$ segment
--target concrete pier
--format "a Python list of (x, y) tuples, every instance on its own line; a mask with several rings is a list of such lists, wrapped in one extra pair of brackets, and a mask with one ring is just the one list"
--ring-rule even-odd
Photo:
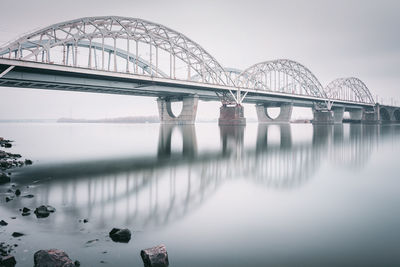
[[(291, 118), (293, 108), (293, 104), (289, 103), (285, 103), (277, 106), (273, 106), (266, 104), (257, 104), (256, 106), (256, 110), (259, 124), (260, 123), (289, 123)], [(267, 108), (270, 107), (280, 107), (280, 114), (274, 119), (269, 116), (268, 113)]]
[(161, 124), (194, 124), (195, 122), (197, 112), (198, 100), (199, 96), (195, 95), (188, 96), (182, 97), (182, 103), (183, 101), (182, 109), (181, 113), (177, 116), (174, 115), (171, 108), (171, 100), (166, 98), (158, 98), (157, 101), (160, 119)]
[(332, 110), (324, 109), (313, 109), (313, 119), (312, 123), (315, 124), (334, 124), (334, 113)]
[(364, 109), (359, 109), (355, 110), (349, 110), (350, 119), (353, 121), (360, 121), (362, 120), (363, 110)]
[(242, 105), (230, 106), (224, 105), (220, 107), (220, 110), (219, 125), (230, 125), (245, 126), (246, 124), (246, 119), (244, 116), (244, 109)]
[(371, 109), (364, 109), (362, 113), (362, 117), (361, 122), (365, 124), (377, 124), (381, 123), (380, 109), (378, 105), (375, 108)]
[(334, 122), (335, 124), (339, 124), (343, 122), (343, 118), (345, 109), (344, 107), (336, 107), (332, 108), (332, 109), (334, 117)]

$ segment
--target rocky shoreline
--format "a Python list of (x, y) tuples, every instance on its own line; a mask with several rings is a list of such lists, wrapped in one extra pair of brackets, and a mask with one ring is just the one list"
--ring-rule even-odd
[[(15, 154), (0, 150), (0, 185), (5, 185), (9, 184), (11, 186), (7, 190), (7, 195), (4, 201), (8, 202), (20, 197), (23, 198), (31, 198), (36, 197), (31, 194), (23, 195), (20, 189), (16, 188), (16, 184), (11, 184), (12, 169), (34, 163), (31, 160), (27, 159), (22, 160), (21, 154)], [(34, 253), (33, 259), (35, 267), (61, 266), (68, 267), (77, 267), (82, 265), (78, 260), (72, 261), (64, 250), (54, 249), (40, 250)], [(141, 250), (140, 255), (143, 261), (144, 267), (151, 267), (156, 266), (161, 267), (165, 267), (169, 266), (168, 254), (165, 245), (160, 245), (147, 249)], [(5, 242), (0, 242), (0, 267), (13, 267), (17, 265), (17, 259), (12, 255), (19, 244), (8, 244)], [(39, 219), (44, 219), (48, 217), (57, 210), (49, 205), (41, 205), (35, 209), (26, 207), (20, 208), (19, 211), (22, 216), (30, 216), (34, 214)], [(130, 229), (125, 229), (113, 228), (108, 235), (112, 241), (120, 243), (128, 243), (131, 239), (132, 235)], [(6, 149), (11, 148), (13, 141), (0, 137), (0, 147)], [(6, 228), (10, 222), (5, 221), (4, 218), (0, 218), (0, 228)], [(22, 232), (14, 232), (10, 235), (14, 238), (20, 238), (26, 234)], [(89, 219), (84, 219), (83, 222), (87, 223)]]

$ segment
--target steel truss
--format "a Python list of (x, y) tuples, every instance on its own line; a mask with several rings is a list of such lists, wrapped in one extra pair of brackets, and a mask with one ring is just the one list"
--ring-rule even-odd
[(340, 78), (333, 81), (325, 87), (325, 92), (328, 98), (332, 100), (342, 100), (355, 102), (362, 103), (368, 103), (372, 104), (375, 103), (374, 99), (367, 86), (359, 79), (354, 77), (348, 78)]
[(239, 87), (253, 89), (287, 93), (292, 94), (313, 96), (327, 98), (321, 84), (311, 71), (299, 63), (291, 60), (283, 59), (278, 59), (280, 60), (267, 61), (256, 64), (243, 71), (239, 76), (236, 83)]

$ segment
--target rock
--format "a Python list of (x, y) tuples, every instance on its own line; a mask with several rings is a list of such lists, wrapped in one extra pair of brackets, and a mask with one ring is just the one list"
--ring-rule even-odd
[(16, 189), (15, 194), (16, 196), (20, 196), (21, 194), (21, 193), (20, 189)]
[(48, 250), (41, 250), (37, 251), (34, 255), (34, 267), (74, 267), (76, 266), (69, 257), (63, 250), (55, 249), (52, 249)]
[(31, 194), (29, 194), (22, 197), (27, 198), (32, 198), (35, 196)]
[(15, 238), (19, 237), (24, 236), (24, 234), (19, 232), (14, 232), (13, 231), (12, 236)]
[(4, 146), (6, 148), (11, 148), (12, 146), (12, 144), (10, 143), (5, 143)]
[(163, 245), (159, 245), (154, 247), (147, 249), (142, 250), (140, 254), (143, 261), (145, 267), (165, 267), (169, 266), (168, 254), (165, 246)]
[(131, 237), (131, 233), (129, 229), (122, 229), (114, 228), (110, 231), (109, 235), (111, 239), (115, 242), (127, 243), (130, 241)]
[(84, 218), (83, 223), (88, 223), (88, 219), (85, 219)]
[(25, 165), (32, 165), (33, 163), (31, 160), (27, 159), (25, 159), (25, 163), (24, 161)]
[(16, 261), (14, 257), (15, 256), (8, 255), (6, 256), (0, 257), (0, 266), (9, 267), (14, 267), (16, 265)]
[(55, 212), (55, 208), (49, 205), (43, 205), (37, 208), (36, 208), (34, 212), (37, 218), (44, 218), (49, 216), (51, 212), (52, 213)]
[(22, 210), (23, 213), (29, 212), (32, 210), (28, 209), (30, 208), (24, 207)]
[(9, 224), (3, 220), (0, 221), (0, 226), (6, 226)]
[(79, 261), (77, 259), (74, 263), (74, 264), (76, 267), (80, 267), (81, 265)]
[(5, 198), (6, 202), (8, 202), (12, 200), (12, 198), (8, 197)]
[(0, 176), (0, 184), (2, 184), (9, 183), (11, 180), (11, 178), (7, 175), (5, 173), (1, 173)]

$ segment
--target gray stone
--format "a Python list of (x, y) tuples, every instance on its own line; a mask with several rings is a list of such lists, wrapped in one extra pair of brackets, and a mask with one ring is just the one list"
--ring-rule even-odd
[(76, 266), (66, 253), (62, 250), (56, 249), (52, 249), (48, 250), (41, 250), (37, 251), (34, 255), (34, 267), (74, 267)]
[(47, 205), (43, 205), (37, 208), (36, 208), (34, 212), (37, 218), (44, 218), (49, 216), (51, 212), (52, 213), (55, 212), (55, 208), (51, 206)]
[(159, 245), (154, 247), (142, 250), (141, 252), (141, 256), (145, 267), (165, 267), (169, 266), (168, 254), (165, 245)]
[(0, 184), (2, 184), (9, 183), (11, 180), (9, 176), (4, 173), (1, 173), (0, 176)]
[(0, 266), (3, 267), (14, 267), (16, 265), (16, 261), (14, 257), (15, 256), (8, 255), (6, 256), (0, 257)]
[(110, 231), (109, 235), (111, 239), (115, 242), (127, 243), (130, 241), (131, 237), (131, 233), (129, 229), (122, 229), (114, 228)]

